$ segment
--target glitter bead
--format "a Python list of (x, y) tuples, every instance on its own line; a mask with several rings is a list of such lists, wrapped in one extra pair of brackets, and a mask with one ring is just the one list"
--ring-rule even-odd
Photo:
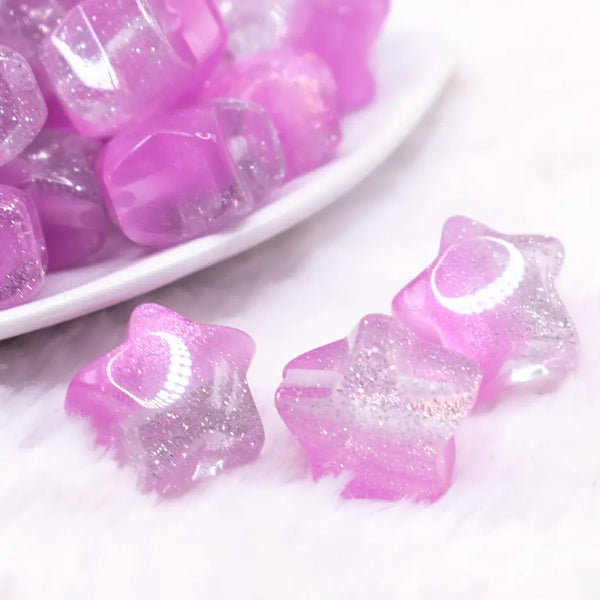
[(0, 37), (5, 44), (22, 54), (32, 66), (36, 60), (39, 47), (44, 38), (59, 24), (61, 18), (65, 16), (67, 9), (75, 3), (64, 0), (1, 0), (0, 5)]
[(0, 170), (0, 180), (24, 189), (32, 199), (39, 215), (48, 251), (49, 270), (57, 270), (79, 266), (92, 257), (104, 244), (107, 231), (107, 217), (95, 172), (95, 160), (102, 144), (95, 140), (59, 130), (45, 129), (22, 154)]
[(166, 496), (184, 492), (196, 482), (230, 468), (257, 459), (264, 442), (263, 428), (246, 381), (246, 374), (254, 352), (254, 342), (246, 333), (228, 327), (200, 324), (187, 320), (166, 308), (152, 304), (139, 305), (131, 317), (127, 338), (123, 344), (81, 370), (72, 380), (66, 398), (67, 414), (87, 416), (95, 430), (98, 444), (112, 448), (120, 463), (128, 465), (137, 472), (142, 489)]
[(249, 213), (266, 200), (271, 190), (279, 184), (283, 176), (283, 165), (280, 145), (268, 115), (258, 105), (233, 100), (221, 101), (171, 114), (118, 135), (108, 143), (98, 164), (110, 210), (124, 234), (136, 243), (152, 246), (170, 245), (223, 229)]
[(101, 136), (112, 134), (126, 124), (141, 121), (173, 105), (193, 87), (202, 83), (214, 69), (224, 50), (225, 34), (217, 12), (210, 0), (151, 0), (144, 2), (133, 0), (85, 0), (69, 12), (54, 31), (41, 44), (40, 58), (75, 127), (86, 135)]
[(47, 108), (35, 78), (25, 58), (16, 52), (4, 46), (0, 46), (0, 165), (5, 164), (20, 153), (35, 137), (39, 133), (47, 117)]
[(341, 109), (346, 112), (356, 110), (370, 103), (375, 95), (375, 84), (369, 65), (372, 48), (382, 28), (390, 8), (390, 0), (308, 0), (313, 16), (306, 21), (306, 27), (296, 29), (292, 42), (296, 47), (316, 53), (328, 64), (338, 84)]
[(44, 279), (46, 267), (46, 253), (43, 236), (36, 211), (30, 199), (21, 191), (10, 186), (0, 185), (0, 309), (10, 308), (28, 301), (37, 293)]
[(369, 67), (371, 51), (389, 11), (389, 0), (275, 0), (218, 0), (217, 4), (225, 23), (228, 34), (228, 46), (231, 53), (238, 57), (272, 49), (279, 46), (289, 46), (302, 51), (314, 52), (327, 63), (337, 82), (339, 90), (340, 107), (345, 112), (358, 109), (371, 101), (374, 94), (374, 82)]
[(28, 62), (36, 78), (46, 102), (48, 113), (47, 125), (64, 127), (69, 123), (54, 92), (51, 82), (42, 65), (39, 56), (39, 50), (42, 42), (58, 25), (69, 9), (76, 5), (76, 0), (0, 0), (0, 40), (7, 46), (23, 55)]
[(337, 90), (335, 82), (328, 68), (316, 55), (307, 53), (296, 53), (288, 50), (275, 52), (227, 63), (218, 77), (213, 80), (206, 91), (208, 96), (238, 98), (260, 104), (270, 115), (281, 142), (286, 164), (286, 178), (290, 179), (316, 168), (332, 158), (341, 139), (340, 125), (337, 107)]
[(428, 268), (404, 288), (394, 299), (393, 310), (398, 319), (426, 338), (440, 343), (473, 359), (482, 370), (483, 380), (480, 400), (490, 400), (506, 389), (527, 387), (539, 390), (553, 388), (575, 365), (579, 346), (577, 332), (556, 291), (555, 282), (563, 261), (564, 253), (561, 243), (555, 238), (536, 235), (503, 235), (473, 220), (463, 217), (453, 217), (445, 223), (438, 257)]
[(450, 485), (454, 462), (453, 434), (460, 421), (467, 415), (477, 397), (481, 376), (477, 367), (471, 360), (421, 339), (391, 316), (375, 314), (364, 317), (350, 337), (302, 354), (285, 367), (283, 381), (277, 392), (276, 405), (280, 415), (310, 457), (314, 478), (345, 472), (350, 479), (342, 494), (349, 498), (376, 498), (392, 500), (407, 496), (417, 500), (432, 501), (442, 495)]

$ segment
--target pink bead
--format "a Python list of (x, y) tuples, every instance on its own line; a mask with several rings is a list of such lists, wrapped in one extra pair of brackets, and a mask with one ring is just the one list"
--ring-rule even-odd
[(43, 282), (46, 269), (46, 253), (44, 241), (36, 210), (27, 195), (15, 188), (0, 184), (0, 309), (10, 308), (30, 300), (38, 291)]
[(45, 36), (53, 30), (64, 16), (70, 4), (63, 0), (1, 0), (0, 5), (0, 37), (5, 44), (22, 54), (32, 66), (36, 61), (39, 47)]
[(223, 229), (251, 212), (266, 200), (271, 190), (279, 184), (283, 175), (283, 165), (280, 145), (268, 115), (257, 105), (232, 100), (218, 102), (168, 115), (118, 135), (108, 143), (98, 165), (111, 213), (125, 235), (136, 243), (152, 246), (170, 245)]
[(49, 270), (57, 270), (79, 266), (84, 263), (103, 247), (107, 232), (107, 216), (94, 168), (96, 156), (101, 148), (101, 142), (63, 131), (45, 129), (22, 154), (0, 170), (0, 180), (25, 190), (34, 202), (38, 212), (47, 246)]
[(287, 180), (314, 169), (332, 158), (341, 139), (340, 125), (337, 107), (337, 88), (329, 69), (316, 55), (297, 53), (288, 50), (261, 55), (228, 63), (211, 83), (206, 92), (208, 96), (238, 98), (260, 104), (269, 113), (279, 137), (285, 158)]
[(68, 414), (86, 416), (95, 430), (98, 444), (112, 448), (119, 462), (129, 465), (137, 472), (142, 489), (167, 496), (185, 491), (197, 481), (257, 458), (264, 443), (263, 427), (246, 382), (246, 373), (254, 353), (254, 342), (246, 333), (227, 327), (194, 323), (163, 307), (152, 304), (142, 304), (131, 315), (127, 338), (123, 344), (83, 369), (73, 379), (68, 390), (65, 407)]
[(0, 37), (6, 45), (22, 54), (28, 62), (36, 78), (46, 102), (48, 110), (48, 118), (45, 126), (64, 127), (68, 125), (69, 121), (54, 92), (52, 84), (39, 59), (39, 53), (40, 45), (47, 35), (51, 33), (64, 17), (69, 9), (76, 4), (76, 0), (0, 0)]
[(419, 500), (432, 501), (443, 495), (450, 485), (454, 462), (453, 432), (475, 403), (481, 377), (476, 365), (467, 358), (420, 339), (391, 316), (374, 314), (364, 317), (354, 332), (347, 338), (313, 350), (291, 361), (285, 368), (283, 381), (277, 392), (276, 405), (280, 415), (310, 457), (315, 478), (345, 472), (351, 478), (342, 495), (351, 498), (378, 498), (392, 500), (407, 496)]
[(47, 108), (35, 78), (26, 60), (18, 53), (4, 46), (0, 46), (0, 166), (6, 163), (16, 156), (32, 141), (42, 128), (47, 116)]
[(76, 4), (76, 0), (1, 0), (0, 5), (0, 38), (4, 44), (23, 55), (38, 79), (43, 70), (39, 58), (39, 50), (42, 42), (58, 25), (69, 9)]
[(303, 5), (297, 0), (216, 0), (216, 5), (223, 19), (227, 33), (227, 45), (229, 53), (236, 57), (240, 57), (272, 50), (284, 44), (289, 34), (293, 22), (292, 15), (297, 18), (305, 15), (305, 10), (297, 10)]
[(445, 223), (438, 258), (397, 295), (393, 303), (393, 310), (397, 318), (427, 339), (438, 342), (473, 359), (484, 374), (480, 400), (492, 398), (507, 388), (528, 386), (543, 390), (552, 387), (574, 367), (578, 352), (578, 334), (555, 289), (555, 279), (561, 269), (564, 253), (561, 243), (555, 238), (532, 235), (503, 235), (477, 222), (464, 217), (453, 217)]
[(149, 0), (143, 3), (133, 0), (85, 0), (69, 12), (58, 27), (41, 44), (41, 60), (76, 128), (86, 135), (105, 136), (132, 122), (139, 122), (173, 105), (192, 88), (202, 83), (212, 71), (223, 53), (225, 34), (216, 10), (210, 0)]
[(390, 0), (236, 0), (219, 0), (218, 5), (228, 32), (228, 45), (231, 53), (237, 57), (272, 49), (280, 45), (290, 46), (302, 51), (314, 52), (329, 66), (338, 84), (340, 108), (345, 112), (355, 110), (368, 104), (374, 96), (374, 82), (369, 67), (371, 51), (389, 11)]
[(371, 50), (382, 28), (390, 8), (390, 0), (306, 0), (312, 14), (304, 27), (297, 27), (292, 37), (292, 43), (295, 47), (317, 53), (328, 64), (338, 84), (341, 109), (345, 112), (356, 110), (365, 106), (371, 102), (375, 93), (375, 84), (369, 67)]

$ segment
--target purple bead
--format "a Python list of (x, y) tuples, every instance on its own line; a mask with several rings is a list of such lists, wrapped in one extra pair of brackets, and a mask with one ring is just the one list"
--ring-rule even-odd
[(197, 481), (257, 458), (264, 443), (264, 430), (245, 378), (255, 349), (253, 339), (243, 332), (229, 327), (194, 323), (163, 307), (152, 304), (142, 304), (134, 311), (130, 320), (127, 338), (123, 344), (81, 370), (73, 379), (68, 390), (65, 407), (68, 414), (88, 417), (97, 435), (97, 443), (113, 449), (120, 463), (130, 465), (137, 472), (142, 489), (168, 496), (185, 491)]
[(51, 33), (70, 8), (76, 4), (76, 0), (0, 0), (0, 39), (8, 46), (22, 54), (28, 62), (36, 78), (47, 104), (48, 110), (48, 119), (46, 125), (57, 126), (64, 126), (66, 121), (64, 113), (55, 95), (50, 81), (39, 59), (39, 51), (40, 45), (44, 38)]
[(340, 123), (337, 107), (337, 90), (335, 82), (327, 66), (314, 54), (298, 53), (289, 50), (266, 54), (228, 63), (208, 87), (206, 95), (238, 98), (260, 104), (269, 113), (279, 137), (285, 158), (287, 180), (316, 168), (332, 158), (341, 139)]
[(291, 38), (291, 44), (300, 49), (314, 52), (324, 60), (333, 73), (338, 85), (341, 109), (345, 112), (353, 111), (365, 106), (371, 102), (375, 93), (375, 83), (369, 67), (371, 50), (382, 28), (390, 8), (390, 0), (306, 0), (312, 17), (307, 18), (304, 26), (295, 28)]
[(10, 186), (0, 185), (0, 309), (10, 308), (28, 301), (37, 293), (44, 280), (46, 268), (46, 252), (43, 236), (36, 211), (31, 201), (24, 192)]
[(24, 189), (32, 199), (39, 215), (47, 247), (49, 270), (58, 270), (78, 266), (84, 263), (103, 247), (107, 232), (107, 217), (95, 171), (95, 159), (102, 146), (99, 141), (62, 131), (45, 129), (22, 154), (0, 170), (0, 180)]
[(225, 35), (219, 16), (210, 0), (149, 0), (143, 3), (136, 0), (85, 0), (69, 12), (56, 29), (41, 44), (41, 60), (74, 125), (81, 133), (92, 136), (105, 136), (113, 133), (126, 124), (141, 121), (164, 110), (206, 79), (218, 62), (224, 50)]
[(453, 434), (458, 424), (468, 413), (476, 400), (481, 377), (476, 365), (467, 358), (420, 339), (393, 317), (375, 314), (364, 317), (349, 337), (301, 355), (286, 366), (283, 381), (277, 392), (276, 405), (283, 420), (310, 456), (314, 477), (347, 472), (351, 478), (342, 495), (351, 498), (377, 498), (393, 500), (407, 495), (418, 500), (432, 501), (442, 495), (450, 485), (454, 462)]
[(271, 50), (284, 44), (289, 34), (293, 20), (290, 16), (305, 17), (306, 10), (297, 10), (303, 5), (294, 0), (216, 0), (216, 5), (223, 20), (227, 31), (227, 45), (229, 53), (236, 57), (246, 56)]
[(561, 243), (555, 238), (533, 235), (504, 235), (466, 217), (453, 217), (445, 223), (438, 258), (395, 297), (393, 304), (394, 315), (422, 336), (472, 358), (480, 367), (483, 377), (480, 401), (491, 399), (507, 388), (533, 387), (540, 390), (554, 387), (575, 365), (578, 353), (578, 334), (555, 288), (555, 279), (561, 269), (564, 253)]
[(6, 163), (16, 156), (32, 141), (42, 128), (47, 116), (47, 108), (35, 78), (25, 58), (16, 52), (0, 45), (0, 166)]
[(152, 246), (171, 245), (225, 228), (249, 213), (266, 200), (271, 190), (279, 184), (283, 175), (281, 148), (269, 117), (259, 105), (232, 100), (215, 102), (208, 105), (171, 114), (118, 135), (107, 144), (98, 165), (111, 213), (125, 235), (136, 243)]
[(374, 81), (369, 69), (371, 51), (389, 11), (389, 0), (286, 0), (218, 0), (218, 5), (228, 33), (228, 48), (235, 57), (245, 56), (272, 49), (279, 46), (290, 46), (302, 51), (313, 52), (326, 62), (338, 83), (340, 107), (344, 112), (355, 110), (369, 103), (374, 96)]
[(0, 36), (3, 42), (20, 53), (33, 65), (36, 60), (40, 44), (43, 40), (59, 23), (66, 13), (69, 4), (60, 0), (1, 0), (0, 5)]

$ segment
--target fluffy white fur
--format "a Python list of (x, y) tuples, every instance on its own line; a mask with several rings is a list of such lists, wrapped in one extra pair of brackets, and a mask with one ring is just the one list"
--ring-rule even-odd
[[(142, 299), (0, 345), (0, 599), (199, 599), (314, 600), (468, 598), (597, 598), (600, 591), (600, 379), (597, 366), (600, 353), (600, 88), (598, 76), (600, 6), (596, 0), (562, 1), (428, 0), (396, 4), (392, 22), (442, 31), (457, 44), (458, 70), (440, 103), (403, 148), (343, 201), (306, 223), (248, 253), (143, 298), (162, 303), (194, 319), (242, 327), (255, 337), (259, 349), (249, 379), (266, 428), (267, 442), (259, 462), (217, 478), (177, 501), (159, 503), (137, 492), (131, 475), (91, 448), (89, 430), (63, 416), (63, 400), (68, 380), (79, 368), (120, 341), (130, 312)], [(564, 242), (568, 254), (558, 286), (581, 332), (581, 367), (555, 394), (514, 398), (469, 419), (458, 433), (456, 479), (448, 494), (434, 506), (339, 501), (340, 481), (311, 482), (302, 453), (275, 413), (273, 396), (284, 362), (302, 351), (345, 335), (363, 313), (388, 310), (392, 295), (434, 257), (443, 220), (460, 212), (504, 231), (554, 234)]]

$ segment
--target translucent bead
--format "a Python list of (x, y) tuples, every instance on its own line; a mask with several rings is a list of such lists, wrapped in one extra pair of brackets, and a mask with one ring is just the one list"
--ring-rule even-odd
[(246, 380), (246, 374), (254, 353), (254, 342), (246, 333), (228, 327), (195, 323), (161, 306), (144, 303), (132, 313), (126, 340), (121, 345), (82, 369), (71, 381), (65, 403), (66, 413), (87, 417), (95, 430), (97, 443), (113, 449), (118, 460), (136, 471), (143, 491), (154, 491), (164, 496), (185, 492), (198, 481), (257, 458), (264, 443), (263, 427)]
[(18, 53), (4, 46), (0, 46), (0, 165), (7, 163), (25, 149), (28, 144), (32, 142), (43, 126), (47, 116), (47, 108), (36, 80), (25, 58)]
[(37, 293), (44, 280), (47, 259), (44, 240), (37, 214), (32, 202), (24, 192), (10, 186), (0, 185), (0, 309), (10, 308), (26, 302)]
[(224, 50), (225, 35), (219, 16), (210, 0), (149, 0), (145, 2), (134, 0), (84, 0), (70, 11), (53, 32), (42, 42), (40, 57), (49, 77), (76, 128), (82, 133), (93, 136), (108, 136), (126, 124), (141, 121), (173, 105), (193, 87), (201, 84), (215, 67)]
[(49, 270), (57, 270), (79, 266), (92, 257), (104, 244), (107, 232), (107, 217), (101, 192), (95, 172), (95, 161), (102, 144), (96, 140), (60, 130), (45, 129), (23, 153), (0, 170), (0, 180), (19, 187), (27, 192), (37, 209), (47, 245)]
[(280, 182), (283, 176), (283, 163), (280, 145), (268, 115), (258, 105), (237, 101), (224, 101), (171, 114), (118, 135), (108, 143), (98, 164), (110, 211), (125, 235), (136, 243), (152, 246), (170, 245), (223, 229), (229, 226), (268, 200), (269, 194)]

